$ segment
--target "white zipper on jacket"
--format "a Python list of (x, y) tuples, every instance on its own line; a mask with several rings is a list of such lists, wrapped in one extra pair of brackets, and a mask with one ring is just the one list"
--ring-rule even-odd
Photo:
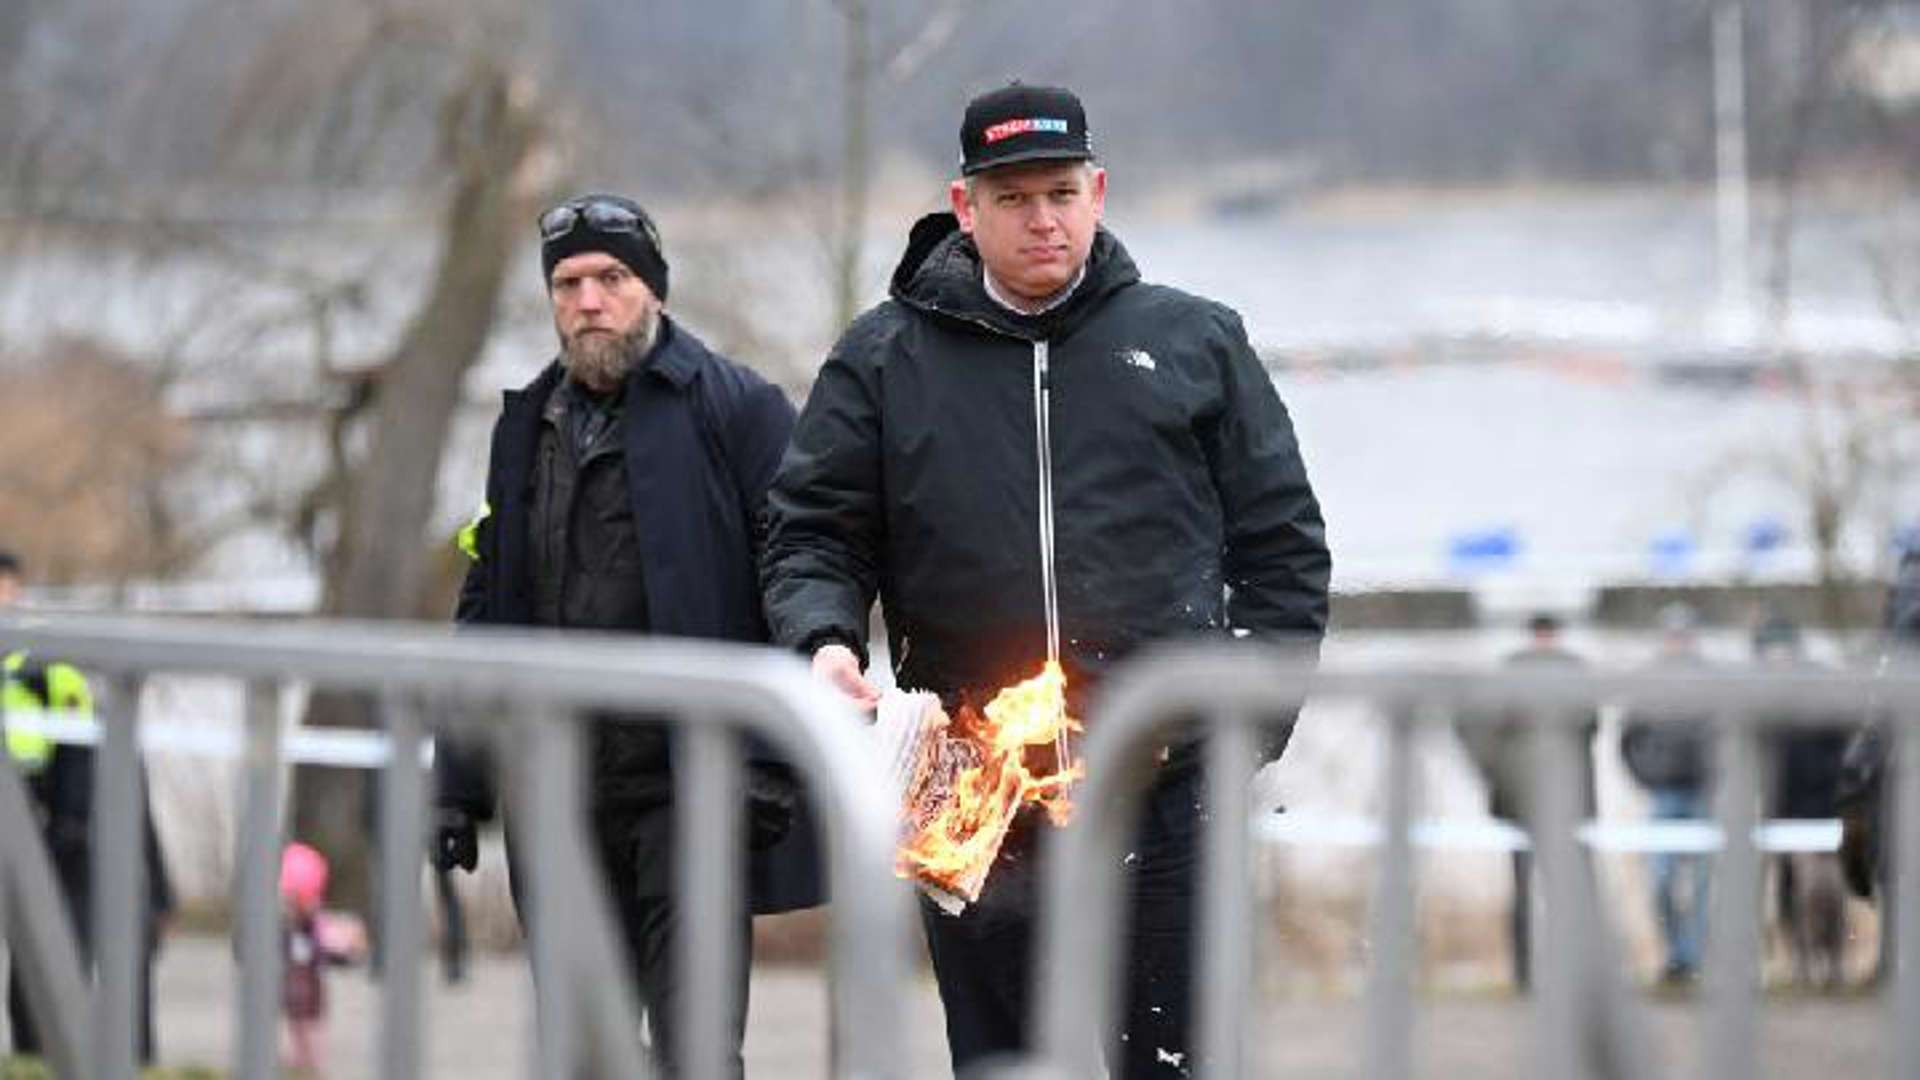
[[(1048, 661), (1057, 666), (1060, 660), (1060, 631), (1055, 564), (1055, 538), (1050, 436), (1050, 396), (1049, 341), (1042, 339), (1033, 341), (1034, 398), (1036, 421), (1036, 446), (1038, 470), (1038, 503), (1040, 551)], [(1065, 725), (1060, 722), (1056, 735), (1056, 752), (1059, 768), (1063, 773), (1070, 765)]]

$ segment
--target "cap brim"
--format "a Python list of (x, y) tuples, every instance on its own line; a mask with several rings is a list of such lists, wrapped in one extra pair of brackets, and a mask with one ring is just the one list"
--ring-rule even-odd
[(1093, 161), (1095, 156), (1090, 152), (1082, 149), (1055, 147), (1036, 147), (986, 161), (977, 162), (970, 165), (963, 163), (960, 175), (971, 176), (1008, 166), (1041, 161)]

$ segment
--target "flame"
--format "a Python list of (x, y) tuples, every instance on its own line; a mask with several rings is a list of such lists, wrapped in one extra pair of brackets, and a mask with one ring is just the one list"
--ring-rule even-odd
[(907, 835), (896, 856), (896, 870), (901, 876), (923, 879), (971, 900), (976, 899), (1016, 812), (1027, 803), (1044, 807), (1054, 825), (1065, 825), (1071, 813), (1070, 787), (1081, 775), (1077, 766), (1061, 771), (1056, 750), (1062, 734), (1081, 730), (1081, 724), (1066, 714), (1064, 673), (1056, 661), (1048, 661), (1038, 675), (999, 691), (982, 712), (965, 707), (941, 734), (936, 754), (953, 773), (950, 787), (934, 779), (931, 799), (909, 799), (921, 805), (921, 812), (909, 816)]

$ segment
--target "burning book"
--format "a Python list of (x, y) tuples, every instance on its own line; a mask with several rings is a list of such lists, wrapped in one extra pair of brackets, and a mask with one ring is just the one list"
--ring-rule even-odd
[(1079, 771), (1062, 765), (1060, 750), (1066, 733), (1080, 728), (1065, 712), (1065, 675), (1051, 662), (1038, 676), (1001, 691), (982, 711), (966, 706), (949, 718), (935, 694), (892, 690), (881, 700), (874, 736), (901, 798), (902, 828), (895, 872), (910, 879), (952, 915), (977, 900), (1019, 809), (1029, 804), (1042, 806), (1056, 825), (1065, 823), (1071, 811), (1069, 788)]

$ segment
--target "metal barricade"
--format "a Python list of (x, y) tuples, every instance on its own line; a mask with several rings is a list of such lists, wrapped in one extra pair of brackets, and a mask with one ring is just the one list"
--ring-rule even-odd
[[(740, 851), (741, 735), (759, 735), (794, 763), (820, 812), (835, 908), (831, 960), (835, 1075), (865, 1078), (900, 1074), (899, 989), (906, 976), (906, 892), (891, 883), (897, 809), (878, 784), (851, 710), (790, 657), (746, 646), (496, 630), (451, 631), (325, 621), (270, 624), (185, 620), (0, 617), (0, 639), (105, 676), (94, 813), (95, 963), (92, 998), (17, 774), (0, 767), (0, 867), (6, 890), (7, 932), (58, 1075), (123, 1080), (133, 1078), (143, 863), (139, 854), (138, 702), (143, 678), (156, 673), (225, 675), (247, 682), (245, 799), (238, 848), (240, 992), (234, 1074), (249, 1077), (277, 1076), (280, 941), (277, 878), (282, 790), (277, 688), (286, 683), (375, 694), (392, 746), (382, 780), (381, 866), (387, 882), (418, 882), (424, 855), (426, 788), (420, 752), (427, 707), (511, 719), (474, 722), (508, 745), (508, 799), (526, 848), (539, 1036), (530, 1074), (649, 1076), (617, 938), (583, 833), (577, 717), (585, 709), (645, 711), (677, 722), (679, 899), (692, 912), (739, 912), (745, 900), (732, 852)], [(731, 960), (742, 945), (728, 929), (732, 919), (689, 918), (678, 941), (689, 985), (680, 1026), (686, 1076), (726, 1075)], [(383, 979), (378, 1071), (389, 1078), (420, 1075), (422, 1038), (418, 968), (395, 960)], [(379, 924), (390, 958), (418, 956), (424, 935), (418, 889), (383, 889)]]
[(1144, 755), (1175, 725), (1205, 725), (1207, 798), (1197, 950), (1196, 1076), (1239, 1077), (1252, 985), (1247, 782), (1254, 769), (1256, 726), (1312, 695), (1372, 700), (1386, 717), (1386, 821), (1370, 913), (1364, 1056), (1366, 1076), (1392, 1080), (1413, 1075), (1413, 964), (1415, 937), (1411, 829), (1415, 802), (1412, 742), (1424, 709), (1448, 710), (1458, 717), (1512, 709), (1530, 718), (1539, 792), (1530, 826), (1548, 892), (1546, 953), (1538, 958), (1534, 1076), (1654, 1075), (1649, 1047), (1606, 941), (1590, 881), (1578, 869), (1579, 714), (1603, 702), (1652, 701), (1718, 716), (1716, 819), (1725, 841), (1716, 866), (1702, 1059), (1707, 1076), (1737, 1078), (1757, 1075), (1761, 863), (1755, 843), (1763, 721), (1842, 707), (1863, 713), (1870, 694), (1897, 729), (1889, 787), (1901, 826), (1887, 841), (1898, 877), (1894, 890), (1895, 983), (1888, 1006), (1890, 1077), (1920, 1076), (1920, 898), (1920, 754), (1912, 753), (1914, 719), (1920, 716), (1920, 677), (1752, 672), (1606, 674), (1579, 670), (1459, 672), (1309, 670), (1254, 646), (1171, 648), (1120, 672), (1096, 706), (1081, 755), (1087, 777), (1077, 792), (1074, 821), (1058, 837), (1046, 870), (1041, 953), (1036, 962), (1040, 1028), (1037, 1057), (1008, 1076), (1097, 1077), (1118, 994), (1121, 854), (1150, 772)]
[[(510, 721), (469, 719), (508, 746), (510, 801), (528, 845), (533, 961), (541, 1033), (531, 1074), (646, 1076), (636, 1020), (613, 927), (582, 835), (577, 716), (584, 709), (646, 710), (681, 722), (677, 780), (681, 903), (697, 913), (737, 911), (744, 898), (734, 859), (698, 857), (741, 845), (739, 734), (762, 735), (796, 763), (823, 812), (835, 904), (832, 956), (836, 1076), (900, 1076), (906, 904), (891, 875), (898, 817), (848, 709), (791, 658), (748, 647), (504, 631), (466, 632), (318, 621), (293, 624), (11, 617), (0, 620), (0, 638), (106, 675), (95, 825), (97, 968), (92, 999), (16, 774), (0, 768), (0, 854), (8, 935), (60, 1076), (132, 1077), (139, 907), (137, 709), (142, 678), (155, 673), (218, 674), (246, 681), (246, 789), (238, 863), (240, 990), (235, 1075), (274, 1075), (279, 956), (276, 874), (283, 749), (275, 695), (286, 682), (374, 693), (392, 745), (383, 773), (381, 856), (386, 881), (419, 881), (426, 795), (419, 752), (427, 706), (490, 716), (506, 705)], [(1702, 1058), (1710, 1076), (1755, 1074), (1761, 861), (1755, 840), (1763, 718), (1864, 705), (1870, 687), (1859, 677), (1838, 674), (1314, 671), (1245, 644), (1170, 650), (1139, 660), (1109, 683), (1089, 725), (1075, 818), (1048, 858), (1040, 939), (1037, 1052), (1017, 1075), (1095, 1078), (1118, 995), (1119, 856), (1156, 747), (1171, 724), (1206, 726), (1208, 783), (1198, 933), (1196, 1074), (1240, 1077), (1252, 971), (1249, 791), (1260, 725), (1314, 695), (1375, 701), (1386, 723), (1385, 818), (1370, 914), (1364, 1065), (1369, 1077), (1413, 1074), (1415, 732), (1433, 709), (1466, 716), (1516, 709), (1531, 719), (1540, 791), (1530, 829), (1549, 895), (1536, 1010), (1537, 1075), (1645, 1074), (1647, 1049), (1602, 934), (1591, 885), (1578, 871), (1578, 715), (1601, 701), (1653, 701), (1718, 715), (1718, 855)], [(690, 982), (683, 1032), (688, 1077), (724, 1076), (734, 939), (724, 918), (694, 918), (679, 941)], [(1892, 1018), (1920, 1016), (1920, 831), (1911, 808), (1888, 846), (1898, 873)], [(405, 1078), (421, 1073), (420, 986), (414, 965), (391, 963), (383, 985), (380, 1074)], [(1897, 732), (1889, 788), (1896, 807), (1920, 808), (1920, 755), (1910, 751), (1920, 678), (1898, 673), (1870, 685)], [(379, 914), (390, 957), (417, 956), (424, 935), (418, 893), (390, 887)], [(1891, 1020), (1890, 1076), (1920, 1076), (1920, 1025)]]

